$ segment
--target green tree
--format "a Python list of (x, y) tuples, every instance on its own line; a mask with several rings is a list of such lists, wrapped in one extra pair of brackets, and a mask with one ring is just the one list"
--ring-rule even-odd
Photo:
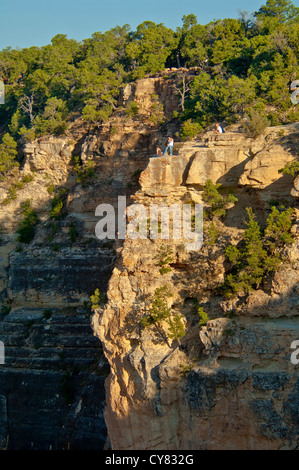
[(203, 67), (208, 56), (208, 33), (206, 27), (197, 24), (192, 27), (185, 30), (183, 26), (183, 32), (185, 32), (184, 40), (181, 40), (180, 52), (186, 66), (199, 66)]
[(265, 244), (272, 255), (276, 253), (282, 249), (286, 244), (291, 244), (293, 241), (292, 233), (291, 235), (290, 231), (292, 224), (292, 218), (294, 211), (291, 207), (285, 210), (280, 210), (275, 206), (271, 208), (271, 212), (267, 219), (267, 226), (265, 230), (264, 235)]
[(18, 235), (18, 241), (22, 243), (29, 244), (33, 239), (35, 235), (36, 231), (36, 226), (39, 222), (39, 219), (35, 211), (31, 207), (31, 202), (28, 198), (22, 205), (22, 213), (24, 217), (22, 221), (19, 223), (17, 231)]
[(284, 246), (293, 242), (293, 238), (290, 231), (292, 223), (293, 208), (279, 211), (277, 208), (273, 207), (271, 213), (268, 218), (266, 228), (263, 234), (259, 225), (251, 208), (246, 208), (248, 217), (247, 228), (244, 233), (244, 245), (240, 249), (235, 246), (230, 245), (226, 248), (225, 253), (227, 259), (231, 264), (231, 268), (229, 273), (226, 277), (224, 285), (225, 293), (228, 296), (235, 294), (246, 294), (255, 288), (258, 288), (264, 278), (267, 274), (276, 270), (282, 261), (283, 251)]
[(13, 138), (9, 133), (5, 133), (3, 137), (0, 146), (0, 173), (4, 173), (16, 166), (18, 166), (18, 162), (16, 161), (16, 157), (18, 153), (17, 148), (17, 144)]
[(262, 27), (268, 31), (272, 31), (280, 24), (285, 23), (291, 21), (298, 21), (299, 15), (299, 8), (294, 6), (294, 4), (289, 0), (267, 0), (266, 5), (262, 5), (260, 9), (255, 13), (255, 17), (262, 23)]
[(143, 76), (147, 73), (151, 73), (156, 72), (165, 68), (166, 60), (178, 43), (178, 39), (175, 37), (174, 33), (170, 28), (166, 28), (163, 24), (156, 24), (150, 21), (146, 21), (138, 26), (136, 32), (132, 36), (131, 42), (126, 46), (126, 54), (132, 65), (133, 70), (136, 70), (132, 77)]
[(42, 115), (36, 117), (34, 124), (36, 132), (40, 134), (62, 134), (66, 130), (67, 126), (66, 119), (68, 114), (68, 110), (65, 102), (55, 97), (51, 97), (47, 101)]

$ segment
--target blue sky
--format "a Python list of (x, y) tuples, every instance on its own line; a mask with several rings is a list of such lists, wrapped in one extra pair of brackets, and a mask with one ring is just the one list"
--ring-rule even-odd
[[(244, 10), (251, 13), (257, 10), (267, 0), (212, 0), (144, 0), (88, 0), (8, 0), (0, 6), (1, 21), (0, 26), (0, 50), (8, 46), (21, 48), (33, 46), (40, 47), (50, 43), (52, 37), (59, 33), (66, 34), (69, 39), (73, 38), (80, 41), (89, 37), (95, 32), (99, 31), (104, 32), (117, 25), (129, 24), (133, 30), (142, 22), (148, 20), (163, 24), (173, 29), (181, 25), (182, 16), (192, 13), (196, 15), (199, 23), (206, 24), (214, 19), (233, 18), (238, 18), (238, 10)], [(298, 4), (298, 0), (294, 0), (293, 4)]]

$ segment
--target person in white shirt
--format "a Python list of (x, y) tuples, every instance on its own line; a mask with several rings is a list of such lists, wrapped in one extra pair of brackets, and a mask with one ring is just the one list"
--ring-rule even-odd
[(215, 129), (214, 133), (216, 134), (220, 134), (218, 133), (222, 134), (223, 132), (223, 130), (221, 126), (217, 123), (216, 122)]
[(172, 154), (174, 143), (174, 142), (173, 138), (169, 137), (168, 136), (167, 145), (165, 149), (164, 154), (165, 155), (166, 155), (168, 150), (169, 150), (171, 156)]

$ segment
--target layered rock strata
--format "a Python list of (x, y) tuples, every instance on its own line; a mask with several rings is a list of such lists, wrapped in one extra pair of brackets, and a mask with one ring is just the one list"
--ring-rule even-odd
[[(0, 364), (0, 449), (103, 449), (107, 436), (103, 413), (105, 401), (104, 381), (109, 369), (101, 344), (93, 335), (90, 323), (90, 296), (98, 288), (104, 298), (115, 261), (114, 240), (98, 241), (95, 235), (95, 226), (99, 219), (95, 214), (96, 207), (102, 203), (111, 204), (116, 207), (119, 194), (129, 198), (138, 188), (138, 177), (158, 145), (164, 146), (168, 133), (176, 130), (172, 122), (160, 129), (160, 121), (170, 116), (177, 107), (177, 101), (172, 91), (172, 82), (158, 78), (139, 81), (125, 92), (126, 99), (120, 98), (119, 108), (109, 120), (91, 132), (81, 118), (74, 120), (63, 137), (45, 136), (24, 146), (21, 166), (0, 182), (0, 337), (5, 346), (5, 364)], [(18, 227), (25, 217), (24, 209), (29, 202), (39, 221), (35, 228), (34, 238), (27, 243), (18, 241)], [(131, 100), (138, 102), (138, 116), (130, 116), (125, 109)], [(153, 119), (149, 119), (153, 114), (153, 96), (160, 111)]]
[[(97, 311), (93, 317), (94, 333), (101, 341), (111, 370), (106, 382), (106, 407), (105, 416), (112, 449), (161, 449), (165, 450), (228, 449), (298, 449), (298, 366), (291, 361), (292, 342), (299, 339), (299, 257), (298, 206), (291, 194), (293, 178), (281, 175), (280, 169), (296, 158), (296, 144), (298, 137), (298, 123), (280, 128), (271, 129), (258, 140), (247, 140), (237, 133), (227, 133), (216, 140), (211, 136), (202, 141), (195, 141), (182, 147), (178, 155), (172, 157), (152, 158), (140, 177), (141, 190), (134, 195), (134, 203), (148, 207), (153, 203), (166, 205), (202, 202), (203, 185), (210, 179), (232, 190), (238, 198), (238, 203), (227, 211), (217, 243), (209, 244), (206, 233), (201, 250), (187, 252), (182, 240), (134, 239), (128, 237), (118, 250), (116, 263), (109, 284), (107, 305)], [(279, 268), (272, 279), (242, 300), (227, 300), (216, 290), (223, 281), (226, 272), (224, 250), (228, 242), (236, 244), (241, 240), (245, 227), (245, 208), (251, 206), (262, 225), (274, 200), (295, 207), (295, 218), (293, 227), (294, 243), (288, 247), (286, 260)], [(145, 327), (143, 320), (150, 310), (157, 290), (166, 287), (169, 294), (166, 299), (168, 307), (184, 321), (185, 335), (180, 341), (166, 337), (156, 326)], [(199, 326), (194, 299), (210, 314), (206, 326)], [(161, 270), (161, 247), (171, 255), (166, 264), (167, 270)], [(162, 323), (162, 330), (167, 331), (167, 325)]]

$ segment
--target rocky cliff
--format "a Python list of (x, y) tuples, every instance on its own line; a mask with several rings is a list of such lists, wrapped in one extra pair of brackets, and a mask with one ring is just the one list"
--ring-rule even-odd
[[(297, 368), (290, 361), (290, 343), (298, 337), (298, 235), (295, 219), (292, 228), (295, 241), (287, 250), (287, 259), (271, 279), (243, 301), (226, 300), (217, 290), (226, 272), (224, 249), (228, 242), (237, 244), (244, 234), (244, 209), (250, 205), (263, 225), (273, 202), (297, 207), (298, 181), (277, 171), (297, 156), (298, 124), (271, 128), (258, 140), (245, 139), (239, 128), (233, 127), (217, 139), (209, 132), (189, 143), (176, 143), (173, 157), (150, 158), (159, 144), (163, 149), (168, 135), (177, 133), (177, 122), (171, 118), (178, 105), (172, 86), (179, 78), (178, 72), (170, 70), (158, 76), (140, 80), (121, 91), (118, 109), (108, 121), (92, 131), (78, 118), (63, 137), (44, 137), (24, 146), (24, 156), (20, 168), (0, 183), (1, 260), (0, 265), (0, 340), (5, 344), (5, 364), (0, 366), (0, 440), (2, 449), (103, 449), (108, 436), (113, 449), (295, 448), (298, 431)], [(188, 251), (182, 241), (153, 239), (98, 240), (95, 235), (96, 207), (102, 203), (117, 207), (119, 196), (126, 196), (128, 207), (149, 206), (153, 204), (177, 205), (202, 203), (203, 187), (207, 180), (220, 183), (226, 192), (233, 190), (239, 201), (227, 209), (225, 219), (216, 223), (220, 234), (216, 243), (208, 243), (205, 231), (202, 249)], [(142, 321), (158, 288), (170, 291), (162, 300), (183, 322), (185, 334), (180, 340), (167, 339), (154, 327), (145, 328)], [(92, 314), (89, 298), (97, 288), (109, 300)], [(29, 210), (38, 217), (25, 233), (29, 239), (18, 239)], [(204, 306), (210, 317), (208, 324), (200, 327), (194, 304)]]
[[(0, 364), (0, 448), (15, 449), (102, 449), (108, 437), (103, 414), (105, 402), (104, 381), (109, 369), (101, 344), (92, 333), (90, 297), (97, 288), (104, 296), (113, 270), (116, 254), (113, 240), (98, 240), (95, 235), (95, 227), (99, 218), (95, 216), (96, 207), (103, 202), (116, 205), (118, 195), (132, 196), (138, 188), (138, 176), (147, 164), (149, 156), (154, 153), (157, 144), (162, 145), (170, 131), (174, 132), (173, 124), (161, 125), (161, 121), (168, 118), (175, 108), (171, 82), (158, 77), (139, 81), (134, 86), (127, 86), (120, 95), (118, 110), (110, 120), (92, 131), (79, 118), (72, 123), (64, 136), (46, 136), (24, 145), (21, 166), (0, 182), (0, 303), (0, 339), (5, 345), (5, 364)], [(127, 111), (130, 101), (138, 102), (138, 116), (131, 116)], [(151, 107), (158, 102), (160, 106), (156, 114)], [(28, 213), (36, 215), (33, 224)], [(24, 238), (19, 239), (21, 227)]]
[[(209, 180), (233, 191), (239, 201), (227, 210), (225, 217), (217, 226), (219, 233), (217, 242), (210, 243), (204, 221), (204, 243), (200, 250), (187, 251), (181, 241), (170, 237), (166, 240), (127, 238), (117, 251), (117, 259), (109, 283), (107, 304), (93, 315), (93, 330), (100, 339), (110, 366), (110, 373), (106, 381), (106, 405), (105, 416), (112, 449), (298, 449), (298, 367), (290, 361), (291, 344), (299, 336), (299, 246), (297, 190), (291, 176), (284, 176), (278, 171), (298, 155), (298, 124), (268, 129), (258, 140), (245, 139), (236, 128), (216, 138), (208, 133), (198, 140), (182, 145), (177, 155), (151, 159), (140, 177), (141, 189), (134, 195), (133, 204), (148, 207), (152, 204), (177, 205), (201, 203), (205, 183)], [(228, 242), (237, 245), (246, 229), (245, 208), (252, 207), (262, 227), (272, 204), (293, 205), (295, 216), (292, 229), (294, 241), (286, 250), (284, 261), (268, 281), (243, 298), (226, 299), (217, 288), (224, 280), (227, 267), (223, 250)], [(157, 303), (159, 289), (165, 293), (164, 300), (159, 299), (159, 307), (178, 315), (183, 323), (184, 335), (180, 340), (160, 333), (167, 330), (166, 322), (146, 324), (144, 319)], [(201, 306), (210, 315), (206, 325), (199, 323), (194, 305)]]

